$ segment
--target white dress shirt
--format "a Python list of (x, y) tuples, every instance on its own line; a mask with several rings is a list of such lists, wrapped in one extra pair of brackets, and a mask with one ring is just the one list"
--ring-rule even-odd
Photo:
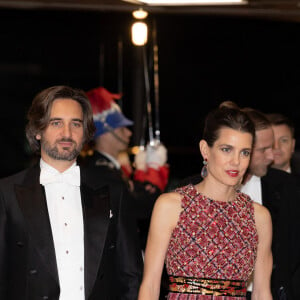
[(59, 300), (85, 300), (84, 285), (84, 239), (83, 220), (81, 199), (80, 186), (76, 184), (74, 185), (63, 182), (63, 178), (66, 173), (71, 173), (76, 166), (75, 162), (66, 172), (60, 173), (42, 160), (40, 162), (42, 177), (47, 177), (44, 172), (49, 172), (51, 177), (58, 175), (60, 178), (59, 182), (50, 183), (45, 180), (47, 183), (43, 184), (45, 189), (48, 210), (51, 226), (54, 243), (60, 287), (60, 295)]
[(246, 182), (241, 188), (241, 192), (245, 193), (245, 194), (249, 195), (252, 200), (260, 204), (262, 204), (262, 193), (261, 182), (261, 178), (254, 175), (253, 174), (249, 181)]

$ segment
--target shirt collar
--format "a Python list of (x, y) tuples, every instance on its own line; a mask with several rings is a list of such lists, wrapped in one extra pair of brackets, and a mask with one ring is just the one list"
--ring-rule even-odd
[(100, 151), (99, 151), (100, 153), (112, 162), (117, 169), (120, 169), (121, 167), (120, 163), (112, 156), (104, 152)]
[(46, 169), (50, 172), (54, 174), (60, 173), (63, 174), (68, 172), (77, 166), (77, 163), (75, 162), (67, 169), (63, 172), (60, 172), (56, 169), (47, 163), (41, 158), (40, 161), (40, 168), (42, 169)]

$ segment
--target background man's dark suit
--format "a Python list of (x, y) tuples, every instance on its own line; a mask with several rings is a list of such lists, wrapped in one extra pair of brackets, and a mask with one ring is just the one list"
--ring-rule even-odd
[[(272, 288), (274, 300), (279, 299), (297, 300), (300, 299), (300, 213), (300, 183), (295, 176), (280, 170), (270, 168), (266, 176), (261, 178), (262, 186), (262, 195), (263, 203), (269, 210), (272, 216), (273, 230), (273, 241), (272, 245), (273, 259)], [(283, 298), (285, 293), (287, 298)]]
[[(129, 213), (137, 220), (137, 224), (140, 232), (141, 248), (144, 249), (145, 247), (150, 220), (152, 211), (155, 201), (159, 196), (161, 192), (158, 188), (149, 182), (141, 182), (133, 180), (133, 188), (130, 188), (127, 178), (122, 174), (122, 170), (117, 168), (109, 159), (98, 151), (94, 151), (93, 155), (87, 157), (81, 161), (82, 171), (87, 180), (91, 185), (95, 186), (106, 183), (112, 185), (114, 190), (118, 186), (123, 186), (124, 189), (126, 205)], [(146, 185), (151, 186), (151, 191), (145, 188)]]
[[(11, 300), (36, 300), (41, 299), (58, 300), (60, 292), (54, 247), (44, 190), (43, 186), (39, 184), (40, 167), (36, 166), (13, 176), (0, 181), (0, 299)], [(82, 175), (81, 194), (83, 211), (85, 264), (85, 290), (86, 300), (95, 300), (136, 299), (141, 278), (142, 264), (140, 252), (138, 248), (133, 226), (130, 222), (130, 218), (124, 216), (122, 192), (112, 194), (108, 185), (100, 188), (87, 186), (84, 175)]]
[[(273, 269), (271, 283), (274, 300), (300, 300), (300, 208), (300, 183), (295, 176), (280, 170), (269, 168), (267, 175), (261, 177), (262, 189), (262, 197), (263, 205), (267, 207), (271, 214), (273, 226), (273, 240), (272, 244), (273, 262)], [(200, 174), (183, 179), (178, 186), (182, 186), (189, 183), (196, 184), (202, 180)]]
[[(99, 178), (108, 182), (118, 182), (126, 186), (128, 190), (130, 187), (126, 185), (128, 180), (125, 175), (123, 175), (121, 169), (117, 169), (115, 165), (105, 156), (98, 151), (94, 151), (93, 155), (85, 157), (80, 163), (83, 169), (83, 171), (88, 170), (85, 173), (87, 177), (87, 181), (92, 184), (95, 185), (99, 184)], [(140, 218), (147, 218), (151, 217), (152, 209), (154, 205), (155, 201), (159, 196), (161, 192), (158, 188), (149, 182), (140, 182), (135, 180), (131, 180), (134, 186), (130, 191), (132, 204), (136, 214)], [(152, 185), (152, 189), (151, 192), (145, 189), (145, 185)]]

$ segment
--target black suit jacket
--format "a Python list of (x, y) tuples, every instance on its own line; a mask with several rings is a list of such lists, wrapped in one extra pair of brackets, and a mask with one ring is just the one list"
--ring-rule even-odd
[[(54, 246), (43, 185), (39, 184), (40, 167), (36, 166), (13, 176), (0, 180), (0, 299), (11, 300), (32, 300), (45, 299), (58, 300), (60, 291)], [(104, 186), (91, 188), (82, 176), (81, 193), (83, 212), (84, 233), (85, 295), (87, 300), (136, 299), (141, 278), (142, 262), (139, 250), (137, 246), (137, 239), (135, 229), (129, 218), (124, 215), (122, 204), (123, 199), (122, 192), (110, 196), (109, 186)], [(111, 210), (113, 217), (109, 218)]]
[[(132, 180), (133, 187), (132, 189), (128, 183), (128, 179), (123, 175), (122, 170), (116, 168), (114, 164), (105, 156), (97, 151), (94, 151), (93, 155), (87, 157), (81, 161), (82, 171), (88, 182), (93, 185), (97, 185), (105, 183), (111, 186), (114, 191), (119, 187), (123, 187), (124, 193), (127, 195), (124, 197), (128, 212), (136, 221), (139, 232), (140, 242), (140, 248), (145, 249), (149, 226), (153, 207), (156, 200), (161, 193), (158, 187), (155, 186), (148, 182), (143, 183), (138, 181)], [(150, 190), (145, 187), (148, 185), (152, 186)]]
[(155, 201), (162, 192), (157, 187), (152, 185), (151, 192), (145, 188), (145, 185), (151, 183), (147, 182), (143, 183), (132, 179), (133, 186), (132, 190), (128, 184), (128, 180), (122, 173), (122, 169), (117, 169), (113, 163), (104, 155), (97, 151), (94, 151), (93, 155), (85, 157), (80, 164), (88, 182), (94, 185), (99, 185), (99, 182), (110, 184), (118, 183), (120, 185), (124, 186), (124, 189), (127, 190), (127, 203), (138, 219), (146, 219), (150, 218)]
[(262, 188), (262, 195), (263, 203), (269, 210), (272, 216), (273, 230), (273, 236), (272, 249), (273, 255), (272, 290), (274, 300), (281, 299), (296, 300), (300, 299), (300, 292), (299, 288), (300, 282), (300, 182), (298, 178), (286, 172), (270, 168), (266, 176), (261, 178)]

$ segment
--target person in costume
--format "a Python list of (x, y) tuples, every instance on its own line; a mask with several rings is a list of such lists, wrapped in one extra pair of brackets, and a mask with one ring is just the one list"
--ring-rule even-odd
[(269, 211), (263, 206), (254, 202), (250, 197), (236, 189), (243, 178), (249, 164), (255, 137), (255, 128), (249, 117), (232, 102), (225, 102), (216, 109), (209, 113), (206, 119), (203, 136), (199, 144), (201, 154), (204, 160), (204, 165), (201, 173), (203, 180), (196, 185), (188, 184), (172, 192), (161, 195), (156, 202), (153, 210), (145, 255), (143, 280), (139, 292), (138, 300), (158, 300), (159, 294), (161, 273), (165, 262), (169, 280), (169, 287), (168, 300), (182, 300), (187, 299), (200, 300), (246, 300), (246, 282), (254, 271), (254, 282), (252, 299), (263, 300), (271, 300), (270, 280), (272, 268), (272, 254), (271, 250), (272, 232), (272, 224)]
[(137, 220), (141, 238), (141, 248), (144, 249), (148, 230), (149, 223), (154, 203), (157, 198), (165, 188), (168, 182), (169, 170), (167, 163), (167, 149), (161, 144), (156, 147), (147, 146), (145, 151), (141, 151), (134, 157), (134, 168), (131, 164), (127, 155), (125, 160), (119, 157), (126, 154), (132, 133), (128, 127), (134, 124), (132, 121), (125, 117), (116, 101), (121, 98), (121, 95), (112, 93), (103, 87), (98, 87), (87, 92), (93, 111), (93, 117), (96, 130), (94, 138), (93, 154), (85, 157), (82, 164), (85, 173), (91, 184), (96, 185), (103, 181), (107, 182), (113, 186), (115, 182), (120, 183), (126, 186), (127, 208)]

